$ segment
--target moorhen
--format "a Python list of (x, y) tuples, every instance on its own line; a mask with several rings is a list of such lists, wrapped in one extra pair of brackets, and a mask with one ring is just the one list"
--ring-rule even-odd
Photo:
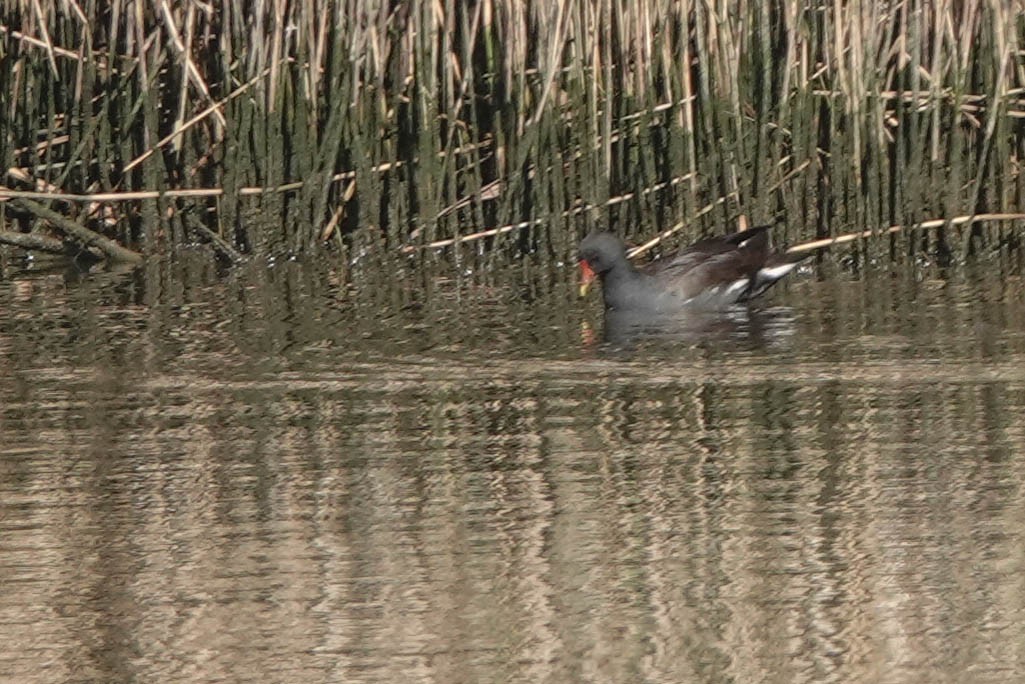
[(590, 282), (597, 278), (601, 280), (606, 310), (657, 313), (682, 311), (688, 308), (721, 309), (751, 300), (764, 292), (798, 265), (805, 255), (788, 255), (770, 250), (768, 242), (768, 231), (771, 226), (765, 225), (720, 237), (703, 239), (671, 255), (653, 261), (640, 268), (635, 267), (627, 258), (625, 246), (621, 239), (609, 232), (592, 233), (582, 240), (579, 249), (582, 278), (581, 292), (585, 293)]

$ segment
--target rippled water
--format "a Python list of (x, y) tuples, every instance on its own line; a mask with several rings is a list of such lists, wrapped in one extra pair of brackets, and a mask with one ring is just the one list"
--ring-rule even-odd
[(323, 265), (277, 264), (218, 274), (186, 258), (135, 274), (9, 269), (0, 276), (0, 674), (6, 681), (571, 682), (1008, 682), (1023, 670), (1025, 539), (1025, 296), (1020, 267), (853, 276), (824, 270), (804, 273), (754, 311), (660, 329), (604, 329), (597, 301), (577, 302), (568, 269), (549, 277), (526, 266), (347, 282)]

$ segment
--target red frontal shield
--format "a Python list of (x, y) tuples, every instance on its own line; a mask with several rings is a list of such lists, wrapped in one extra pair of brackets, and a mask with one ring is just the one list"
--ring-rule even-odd
[(583, 297), (587, 294), (593, 282), (597, 276), (586, 260), (580, 260), (580, 275), (579, 296)]

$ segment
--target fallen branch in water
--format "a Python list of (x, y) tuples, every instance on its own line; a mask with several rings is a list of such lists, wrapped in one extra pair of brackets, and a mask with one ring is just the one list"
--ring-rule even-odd
[(58, 239), (36, 233), (23, 233), (5, 230), (0, 232), (0, 243), (12, 245), (28, 250), (37, 251), (54, 254), (66, 254), (68, 250), (66, 245), (62, 241)]
[(199, 220), (190, 213), (186, 212), (182, 212), (183, 220), (190, 231), (191, 230), (195, 231), (206, 238), (216, 252), (229, 261), (234, 264), (238, 264), (244, 261), (243, 255), (239, 252), (219, 235), (202, 224)]
[(868, 230), (845, 234), (830, 238), (823, 238), (795, 245), (786, 250), (786, 254), (795, 254), (846, 243), (862, 239), (897, 233), (905, 230), (937, 228), (947, 225), (960, 225), (981, 222), (1025, 220), (1025, 213), (1009, 213), (1005, 214), (982, 214), (961, 216), (949, 219), (934, 219), (908, 225), (896, 225), (880, 230)]
[(95, 248), (114, 261), (137, 264), (143, 261), (142, 255), (123, 247), (118, 243), (75, 222), (39, 203), (23, 198), (10, 200), (12, 204), (40, 219), (45, 220), (68, 236), (72, 242), (76, 242), (86, 246)]

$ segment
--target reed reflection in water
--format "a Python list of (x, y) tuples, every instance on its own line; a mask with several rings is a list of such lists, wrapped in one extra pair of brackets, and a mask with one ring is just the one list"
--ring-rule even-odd
[[(361, 356), (292, 341), (270, 366), (262, 354), (239, 355), (239, 343), (269, 322), (252, 306), (194, 346), (180, 338), (183, 318), (216, 315), (223, 292), (196, 291), (189, 306), (143, 307), (85, 311), (2, 295), (0, 362), (8, 379), (0, 388), (0, 634), (0, 671), (12, 681), (315, 681), (334, 682), (604, 681), (955, 682), (1006, 682), (1022, 669), (1023, 448), (1025, 444), (1025, 328), (1013, 287), (989, 298), (978, 289), (922, 287), (915, 312), (887, 309), (885, 283), (799, 283), (774, 301), (785, 310), (787, 335), (731, 347), (646, 338), (624, 349), (584, 343), (543, 355), (522, 338), (518, 353), (459, 342), (459, 351), (383, 352), (375, 339)], [(152, 351), (149, 364), (79, 363), (67, 337), (69, 319), (88, 345)], [(508, 318), (510, 309), (495, 305), (474, 314), (477, 325)], [(306, 298), (290, 318), (321, 306)], [(312, 313), (301, 335), (317, 338)], [(35, 344), (18, 336), (28, 319)]]

